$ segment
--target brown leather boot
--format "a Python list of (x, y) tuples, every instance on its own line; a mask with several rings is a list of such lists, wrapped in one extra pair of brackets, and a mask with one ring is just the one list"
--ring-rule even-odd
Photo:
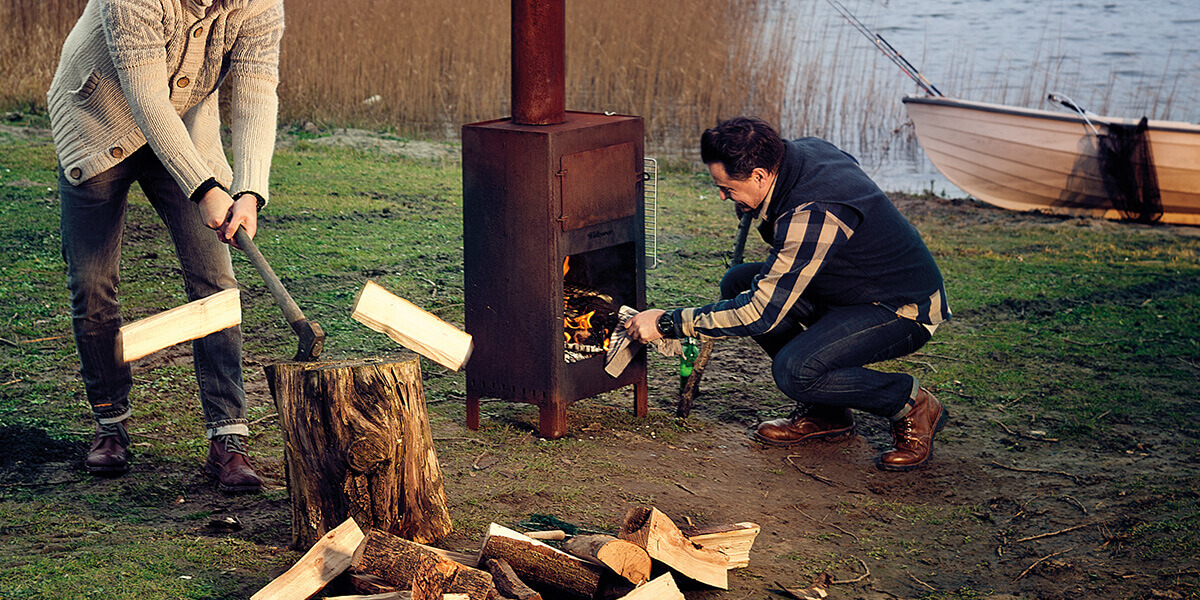
[(777, 419), (760, 423), (754, 434), (755, 439), (769, 445), (786, 446), (810, 440), (821, 439), (828, 441), (838, 441), (854, 436), (854, 418), (849, 408), (809, 406), (804, 410), (796, 410), (787, 418)]
[(130, 439), (127, 432), (125, 422), (120, 422), (109, 424), (98, 424), (93, 442), (85, 460), (86, 469), (93, 474), (111, 476), (121, 475), (128, 471), (129, 467), (128, 463)]
[(931, 459), (933, 451), (933, 438), (943, 428), (948, 417), (948, 412), (936, 398), (924, 388), (920, 388), (908, 414), (899, 420), (893, 422), (894, 449), (883, 454), (878, 458), (877, 467), (883, 470), (906, 471), (921, 467)]
[(224, 492), (261, 492), (262, 481), (256, 473), (250, 463), (244, 437), (239, 435), (219, 435), (211, 439), (209, 451), (206, 461), (206, 472), (218, 480), (218, 489)]

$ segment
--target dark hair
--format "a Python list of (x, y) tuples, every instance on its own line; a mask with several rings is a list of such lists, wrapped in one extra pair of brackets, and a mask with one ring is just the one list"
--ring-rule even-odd
[(778, 133), (767, 122), (755, 117), (737, 117), (721, 122), (713, 128), (705, 130), (701, 137), (701, 157), (704, 164), (721, 163), (729, 177), (736, 180), (746, 180), (756, 168), (763, 168), (769, 172), (775, 173), (780, 164), (784, 150), (784, 144)]

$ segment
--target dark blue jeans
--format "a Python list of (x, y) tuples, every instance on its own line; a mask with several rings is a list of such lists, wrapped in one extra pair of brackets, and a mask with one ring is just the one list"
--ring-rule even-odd
[[(115, 353), (115, 339), (122, 322), (118, 297), (119, 267), (128, 191), (136, 180), (168, 229), (181, 265), (185, 292), (190, 302), (237, 286), (228, 247), (220, 241), (216, 233), (203, 225), (197, 206), (186, 196), (147, 145), (119, 164), (76, 186), (69, 184), (60, 169), (58, 184), (61, 208), (62, 253), (67, 266), (67, 285), (70, 295), (72, 322), (87, 398), (98, 423), (113, 423), (125, 420), (130, 414), (131, 369)], [(206, 426), (206, 435), (248, 434), (245, 395), (241, 369), (242, 337), (240, 327), (236, 326), (193, 341), (193, 360)]]
[[(902, 373), (889, 373), (868, 369), (865, 365), (910, 354), (924, 345), (932, 335), (921, 323), (899, 317), (891, 310), (872, 304), (849, 306), (818, 306), (801, 298), (777, 328), (754, 338), (772, 358), (772, 373), (777, 386), (803, 409), (805, 404), (817, 407), (847, 407), (890, 418), (900, 413), (917, 394), (919, 383), (914, 376)], [(721, 281), (722, 298), (731, 298), (750, 288), (753, 279), (761, 270), (763, 263), (748, 263), (730, 268)]]

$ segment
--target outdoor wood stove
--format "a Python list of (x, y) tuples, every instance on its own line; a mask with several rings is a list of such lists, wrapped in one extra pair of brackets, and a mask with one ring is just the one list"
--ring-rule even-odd
[[(647, 410), (646, 358), (643, 350), (618, 378), (605, 373), (603, 348), (589, 348), (608, 335), (599, 326), (615, 324), (615, 312), (622, 304), (640, 310), (645, 308), (645, 250), (643, 200), (643, 123), (640, 117), (564, 111), (564, 36), (563, 1), (513, 0), (513, 117), (465, 125), (462, 131), (465, 324), (476, 345), (466, 370), (468, 428), (478, 429), (480, 399), (485, 396), (539, 405), (539, 434), (554, 439), (566, 433), (566, 408), (577, 400), (633, 385), (635, 415), (644, 416)], [(581, 304), (594, 311), (591, 333), (572, 330), (566, 321), (576, 319)]]

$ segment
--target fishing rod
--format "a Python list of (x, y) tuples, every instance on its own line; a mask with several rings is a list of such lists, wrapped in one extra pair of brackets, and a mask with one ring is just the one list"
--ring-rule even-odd
[(873, 32), (847, 9), (841, 2), (834, 0), (827, 0), (831, 6), (857, 30), (870, 40), (884, 55), (896, 65), (909, 77), (930, 96), (944, 97), (944, 95), (914, 66), (906, 59), (889, 43), (880, 35)]

